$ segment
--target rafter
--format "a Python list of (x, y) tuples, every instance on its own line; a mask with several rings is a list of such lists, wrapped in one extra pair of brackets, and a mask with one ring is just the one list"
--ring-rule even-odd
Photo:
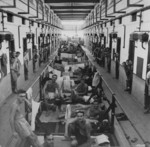
[(90, 13), (92, 11), (88, 10), (84, 11), (79, 11), (70, 10), (66, 11), (55, 11), (53, 12), (58, 14), (61, 13), (61, 14), (66, 13)]
[(94, 6), (50, 6), (51, 9), (94, 9)]
[(100, 1), (98, 0), (45, 0), (45, 3), (97, 3)]

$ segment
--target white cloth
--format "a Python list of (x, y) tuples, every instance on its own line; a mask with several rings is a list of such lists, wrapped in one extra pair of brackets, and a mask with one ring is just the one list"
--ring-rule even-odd
[(61, 76), (61, 71), (54, 69), (53, 72), (53, 74), (56, 74), (58, 78), (59, 77)]
[(146, 77), (148, 79), (150, 79), (150, 71), (148, 71)]
[(63, 81), (63, 77), (58, 77), (56, 81), (57, 85), (58, 83), (59, 89), (62, 89)]
[(88, 86), (88, 91), (92, 90), (92, 87), (90, 86)]
[(102, 135), (96, 136), (95, 140), (96, 138), (96, 142), (99, 146), (100, 145), (104, 143), (108, 143), (109, 145), (110, 142), (108, 138), (109, 137), (103, 134)]
[(62, 65), (64, 66), (68, 65), (68, 62), (62, 61)]
[(64, 58), (68, 58), (68, 54), (66, 53), (61, 53), (61, 57)]
[(83, 96), (84, 101), (87, 102), (89, 100), (90, 96)]
[(51, 66), (48, 66), (48, 71), (50, 72), (54, 70)]
[(28, 100), (31, 100), (33, 95), (33, 92), (31, 87), (26, 91)]
[(146, 76), (148, 83), (148, 94), (150, 97), (150, 71), (148, 71)]
[(66, 91), (71, 91), (71, 87), (70, 80), (67, 79), (63, 81), (63, 90)]
[(52, 92), (48, 92), (49, 99), (54, 99), (55, 97), (55, 93)]
[(32, 116), (31, 127), (34, 132), (35, 128), (35, 119), (38, 112), (39, 106), (40, 106), (40, 102), (35, 102), (37, 101), (32, 100)]
[(92, 82), (92, 86), (96, 87), (98, 85), (100, 81), (100, 76), (98, 70), (94, 75), (93, 81)]
[(65, 119), (67, 120), (67, 119), (71, 118), (71, 107), (69, 103), (66, 107)]
[(76, 86), (75, 85), (75, 84), (74, 80), (70, 80), (71, 86), (72, 87)]

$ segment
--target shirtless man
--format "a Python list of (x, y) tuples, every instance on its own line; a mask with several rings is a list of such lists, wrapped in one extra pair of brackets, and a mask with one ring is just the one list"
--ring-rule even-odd
[(69, 138), (73, 135), (76, 137), (72, 140), (71, 145), (71, 147), (77, 147), (77, 146), (85, 144), (88, 147), (90, 147), (91, 143), (91, 139), (90, 135), (91, 127), (90, 122), (88, 122), (88, 120), (84, 118), (84, 112), (82, 111), (78, 111), (77, 114), (76, 118), (72, 118), (67, 120), (65, 128), (65, 136), (67, 139), (71, 139)]
[(23, 90), (19, 90), (18, 93), (18, 97), (14, 102), (11, 107), (10, 118), (10, 123), (13, 135), (13, 137), (17, 137), (19, 134), (19, 136), (21, 140), (17, 143), (16, 147), (24, 147), (22, 146), (26, 143), (32, 145), (34, 147), (41, 147), (41, 146), (37, 138), (37, 136), (33, 133), (29, 124), (26, 120), (21, 112), (21, 105), (24, 101), (27, 104), (30, 109), (31, 109), (31, 105), (30, 103), (26, 98), (26, 92)]

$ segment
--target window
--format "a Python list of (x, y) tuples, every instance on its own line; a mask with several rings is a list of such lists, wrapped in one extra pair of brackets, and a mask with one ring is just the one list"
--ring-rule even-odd
[(132, 22), (135, 21), (136, 21), (137, 17), (137, 13), (134, 13), (130, 16), (132, 16)]
[(40, 23), (38, 23), (38, 27), (40, 27)]
[(107, 23), (105, 23), (105, 28), (107, 25)]
[(34, 26), (34, 21), (31, 21), (31, 25)]
[(26, 23), (26, 19), (24, 18), (22, 18), (22, 24), (25, 25)]
[(122, 17), (120, 17), (119, 20), (119, 24), (122, 24)]
[(110, 26), (114, 25), (113, 24), (113, 21), (110, 21)]
[(9, 22), (13, 22), (13, 14), (9, 13), (7, 13), (7, 21)]

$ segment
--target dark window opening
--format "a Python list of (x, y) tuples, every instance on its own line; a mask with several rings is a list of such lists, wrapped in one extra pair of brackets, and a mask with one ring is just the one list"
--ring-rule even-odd
[(9, 13), (7, 13), (7, 21), (9, 22), (13, 22), (13, 14)]
[(40, 27), (40, 23), (38, 23), (38, 27)]
[(26, 24), (26, 19), (24, 18), (22, 18), (22, 24), (26, 25), (24, 24)]
[(107, 25), (107, 23), (105, 23), (105, 28)]
[(31, 25), (34, 26), (34, 21), (31, 21)]
[(132, 22), (137, 20), (137, 13), (133, 13), (132, 16)]
[(120, 17), (119, 20), (119, 24), (122, 24), (122, 17)]
[(114, 25), (113, 24), (113, 21), (110, 21), (110, 26)]

